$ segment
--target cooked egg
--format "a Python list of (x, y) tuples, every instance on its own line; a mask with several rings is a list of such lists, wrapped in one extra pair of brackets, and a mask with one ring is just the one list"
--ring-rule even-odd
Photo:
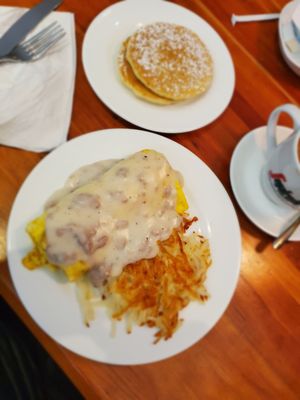
[(38, 255), (42, 260), (45, 256), (48, 263), (59, 267), (64, 270), (69, 280), (75, 280), (88, 270), (95, 285), (99, 284), (109, 276), (118, 276), (125, 266), (140, 260), (154, 257), (158, 252), (157, 242), (166, 240), (180, 224), (188, 206), (181, 184), (181, 178), (161, 153), (147, 149), (136, 153), (126, 159), (106, 161), (104, 169), (102, 161), (80, 169), (75, 174), (78, 187), (74, 186), (74, 174), (72, 174), (72, 186), (67, 183), (65, 187), (47, 203), (44, 215), (29, 224), (28, 231), (38, 251)]

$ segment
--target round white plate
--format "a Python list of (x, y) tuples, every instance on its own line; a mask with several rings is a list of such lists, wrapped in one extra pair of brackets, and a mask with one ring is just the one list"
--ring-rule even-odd
[[(120, 129), (112, 129), (84, 135), (66, 143), (45, 157), (32, 171), (23, 184), (14, 202), (8, 225), (8, 259), (10, 271), (17, 293), (29, 313), (39, 326), (57, 342), (76, 353), (94, 360), (116, 364), (135, 364), (148, 363), (166, 358), (184, 350), (202, 338), (216, 323), (226, 309), (235, 289), (238, 277), (241, 253), (241, 243), (239, 227), (235, 211), (229, 198), (222, 185), (210, 169), (195, 155), (177, 143), (155, 134), (136, 130)], [(31, 247), (31, 243), (25, 232), (25, 227), (28, 222), (42, 212), (45, 201), (55, 190), (62, 186), (69, 175), (80, 166), (100, 160), (125, 157), (144, 148), (151, 148), (164, 153), (174, 167), (183, 173), (185, 181), (185, 191), (190, 204), (190, 214), (199, 216), (199, 222), (194, 229), (200, 229), (210, 240), (213, 263), (208, 272), (207, 287), (211, 297), (206, 304), (192, 303), (182, 312), (184, 323), (170, 340), (153, 344), (155, 330), (149, 328), (135, 327), (132, 334), (126, 334), (123, 323), (118, 323), (116, 337), (111, 337), (111, 323), (103, 309), (99, 308), (97, 318), (88, 329), (83, 324), (73, 284), (59, 282), (49, 273), (43, 269), (29, 271), (22, 266), (21, 260)]]
[[(233, 93), (235, 81), (234, 69), (231, 57), (223, 41), (213, 28), (204, 20), (197, 15), (186, 9), (170, 2), (159, 0), (125, 0), (108, 7), (95, 18), (89, 27), (84, 38), (82, 54), (84, 69), (90, 84), (100, 99), (114, 112), (129, 122), (146, 129), (166, 133), (176, 133), (194, 130), (202, 127), (213, 121), (224, 111), (231, 99)], [(130, 90), (125, 87), (118, 76), (117, 65), (117, 58), (120, 47), (124, 40), (142, 26), (157, 21), (169, 22), (184, 25), (198, 34), (207, 46), (212, 56), (214, 64), (214, 77), (212, 85), (206, 93), (194, 100), (166, 106), (155, 105), (137, 98)]]
[[(267, 147), (266, 136), (266, 126), (251, 131), (242, 138), (235, 149), (231, 160), (230, 169), (230, 178), (233, 191), (236, 198), (240, 206), (249, 219), (262, 230), (275, 237), (284, 229), (287, 223), (296, 213), (293, 209), (285, 205), (279, 206), (267, 198), (261, 186), (260, 175), (262, 167), (265, 165), (267, 159), (266, 152)], [(279, 143), (283, 140), (291, 133), (291, 129), (283, 126), (277, 126), (277, 135)], [(300, 241), (300, 227), (299, 227), (289, 239), (295, 241)]]

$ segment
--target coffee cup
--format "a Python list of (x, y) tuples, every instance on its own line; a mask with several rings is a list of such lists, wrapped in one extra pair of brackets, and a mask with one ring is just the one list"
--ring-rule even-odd
[[(264, 192), (269, 199), (278, 205), (287, 205), (296, 208), (300, 208), (300, 109), (292, 104), (285, 104), (276, 108), (269, 116), (266, 132), (267, 138), (267, 161), (262, 170), (261, 177), (261, 181)], [(289, 115), (293, 122), (293, 130), (287, 138), (280, 143), (277, 142), (276, 129), (278, 120), (281, 113), (285, 113)]]

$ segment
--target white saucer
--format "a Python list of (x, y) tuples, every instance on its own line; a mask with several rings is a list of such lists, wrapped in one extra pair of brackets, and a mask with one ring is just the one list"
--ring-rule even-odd
[[(233, 191), (236, 198), (240, 206), (249, 219), (262, 230), (276, 238), (296, 212), (286, 205), (278, 206), (266, 197), (260, 183), (260, 173), (262, 168), (266, 161), (266, 126), (251, 131), (243, 137), (236, 147), (233, 153), (230, 166), (230, 178)], [(285, 139), (291, 133), (291, 129), (287, 127), (277, 126), (277, 135), (279, 142)], [(300, 241), (300, 226), (291, 237), (290, 240), (295, 241)]]
[[(158, 0), (127, 0), (118, 2), (103, 10), (91, 23), (85, 34), (82, 51), (83, 66), (89, 83), (99, 98), (114, 112), (126, 120), (142, 128), (152, 131), (171, 134), (190, 131), (204, 127), (220, 116), (227, 107), (231, 99), (235, 84), (235, 73), (231, 56), (224, 42), (217, 32), (201, 17), (187, 9), (171, 2)], [(120, 47), (123, 41), (140, 27), (158, 21), (168, 22), (183, 25), (198, 34), (209, 49), (214, 65), (214, 77), (210, 88), (205, 94), (190, 101), (184, 101), (177, 104), (162, 106), (149, 103), (136, 97), (120, 80), (117, 69), (117, 59)]]

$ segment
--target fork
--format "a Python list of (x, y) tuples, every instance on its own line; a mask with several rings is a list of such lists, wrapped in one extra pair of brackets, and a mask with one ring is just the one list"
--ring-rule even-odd
[(39, 59), (45, 55), (47, 51), (61, 39), (65, 34), (65, 32), (57, 22), (55, 21), (27, 40), (22, 42), (18, 45), (6, 56), (0, 59), (0, 63), (15, 62), (24, 62), (35, 61)]

